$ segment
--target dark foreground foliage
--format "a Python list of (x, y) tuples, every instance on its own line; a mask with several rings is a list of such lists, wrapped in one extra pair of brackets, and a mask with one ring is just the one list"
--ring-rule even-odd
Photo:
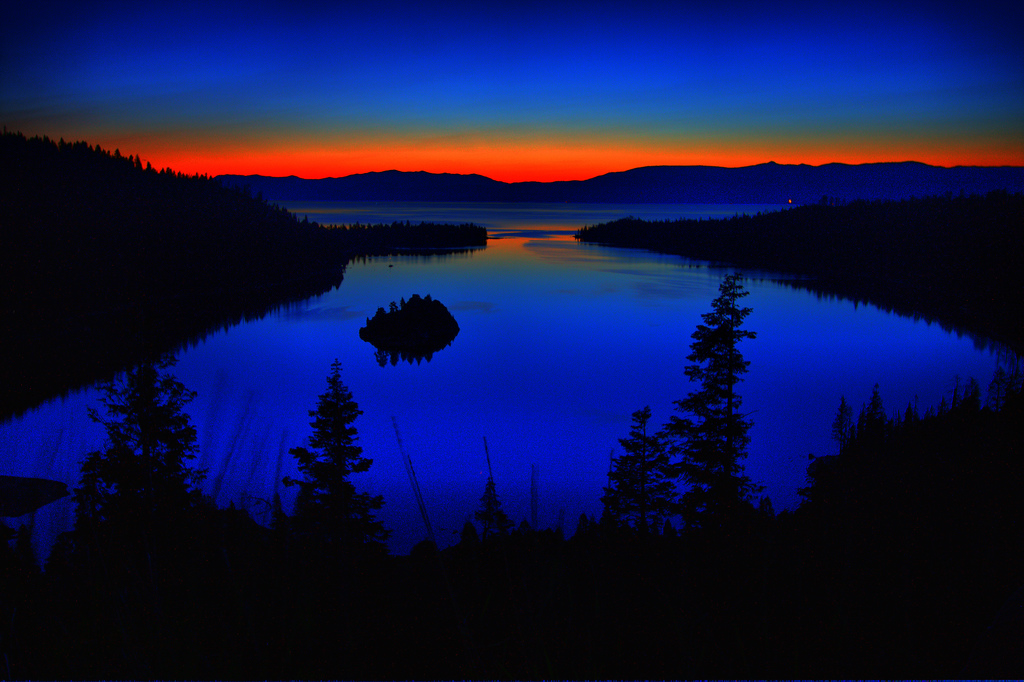
[(1024, 262), (1024, 195), (995, 191), (983, 196), (945, 196), (893, 201), (857, 201), (833, 206), (827, 201), (776, 212), (718, 220), (647, 221), (628, 218), (580, 229), (575, 236), (580, 241), (654, 250), (700, 260), (729, 263), (745, 269), (757, 269), (809, 277), (792, 283), (818, 292), (871, 303), (905, 314), (919, 315), (1024, 349), (1024, 308), (1019, 303), (1019, 263)]
[(33, 564), (25, 533), (0, 544), (0, 639), (6, 676), (17, 678), (460, 678), (925, 677), (1017, 677), (1023, 663), (1018, 594), (1024, 573), (1024, 515), (1018, 497), (1024, 482), (1024, 403), (1018, 390), (985, 408), (972, 388), (932, 415), (877, 419), (868, 409), (839, 455), (813, 459), (802, 507), (775, 516), (765, 504), (712, 529), (642, 533), (582, 518), (570, 540), (553, 530), (498, 531), (483, 539), (466, 530), (461, 543), (440, 552), (426, 540), (408, 556), (385, 556), (376, 545), (344, 550), (304, 535), (282, 517), (271, 529), (259, 526), (243, 511), (196, 503), (153, 536), (106, 551), (55, 551), (44, 573)]

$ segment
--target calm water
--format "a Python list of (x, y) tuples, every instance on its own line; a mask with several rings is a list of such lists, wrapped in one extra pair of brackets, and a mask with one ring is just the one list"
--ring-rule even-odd
[[(611, 453), (628, 433), (631, 413), (650, 404), (655, 424), (663, 424), (689, 389), (684, 370), (691, 334), (710, 304), (725, 271), (688, 264), (679, 258), (575, 243), (568, 235), (580, 226), (626, 215), (654, 218), (756, 212), (774, 207), (438, 204), (300, 204), (287, 206), (320, 222), (447, 220), (478, 223), (504, 237), (466, 255), (389, 257), (351, 264), (339, 289), (219, 334), (180, 354), (175, 374), (199, 395), (189, 409), (198, 431), (202, 466), (209, 469), (205, 489), (222, 504), (244, 504), (258, 519), (276, 490), (289, 505), (293, 491), (278, 485), (284, 475), (297, 475), (287, 449), (307, 443), (309, 416), (335, 357), (342, 362), (342, 376), (364, 413), (356, 422), (362, 447), (375, 464), (356, 484), (386, 498), (382, 518), (393, 531), (392, 551), (405, 552), (425, 535), (396, 440), (395, 423), (414, 466), (439, 542), (450, 543), (478, 506), (487, 476), (484, 439), (489, 447), (498, 494), (515, 523), (530, 517), (530, 465), (539, 465), (539, 525), (554, 528), (562, 517), (570, 534), (581, 511), (598, 516)], [(842, 394), (859, 410), (877, 381), (889, 412), (917, 401), (922, 411), (951, 392), (956, 376), (976, 378), (987, 387), (997, 356), (937, 327), (850, 303), (830, 301), (768, 281), (748, 280), (746, 304), (754, 308), (745, 325), (759, 334), (740, 348), (752, 365), (739, 389), (753, 421), (747, 475), (764, 485), (776, 508), (791, 508), (800, 502), (795, 490), (804, 483), (808, 453), (831, 454), (830, 427)], [(0, 427), (3, 474), (48, 477), (76, 484), (81, 456), (102, 444), (103, 432), (87, 419), (86, 407), (97, 403), (94, 389), (54, 402)], [(447, 304), (462, 328), (452, 345), (420, 364), (377, 365), (373, 347), (358, 338), (358, 330), (377, 308), (414, 293), (429, 294)], [(73, 507), (67, 499), (35, 513), (38, 539), (67, 527)]]

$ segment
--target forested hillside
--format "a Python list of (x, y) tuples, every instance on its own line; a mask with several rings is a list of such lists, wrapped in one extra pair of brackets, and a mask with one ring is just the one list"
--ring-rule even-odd
[(823, 195), (849, 199), (891, 200), (951, 193), (981, 194), (1000, 189), (1015, 192), (1024, 191), (1024, 167), (938, 167), (915, 162), (850, 164), (831, 163), (818, 166), (768, 163), (736, 168), (709, 166), (651, 166), (603, 174), (589, 179), (545, 182), (501, 182), (479, 175), (440, 173), (388, 171), (319, 179), (228, 175), (218, 176), (227, 186), (249, 186), (273, 200), (508, 202), (635, 203), (811, 204)]
[(0, 254), (4, 351), (0, 374), (5, 390), (0, 415), (18, 411), (69, 388), (91, 383), (154, 352), (164, 351), (230, 321), (265, 312), (273, 304), (310, 295), (340, 282), (345, 259), (340, 242), (319, 226), (298, 221), (284, 210), (204, 176), (186, 176), (167, 169), (158, 171), (134, 158), (79, 142), (71, 144), (5, 132), (0, 143), (0, 199), (4, 241)]
[(86, 144), (27, 137), (5, 131), (0, 139), (0, 286), (0, 337), (4, 350), (0, 364), (0, 382), (4, 387), (0, 417), (23, 410), (71, 388), (90, 384), (150, 356), (174, 349), (209, 332), (248, 317), (262, 315), (280, 303), (305, 299), (340, 283), (347, 260), (354, 255), (386, 253), (400, 246), (449, 248), (486, 244), (486, 230), (475, 226), (403, 225), (329, 229), (296, 217), (243, 189), (227, 188), (214, 178), (154, 169), (136, 157)]
[(810, 277), (795, 284), (820, 292), (871, 303), (906, 314), (918, 315), (1010, 344), (1019, 350), (1024, 346), (1024, 308), (1020, 304), (1019, 264), (1024, 261), (1024, 195), (998, 191), (982, 196), (945, 196), (893, 201), (858, 201), (837, 205), (832, 200), (776, 212), (714, 220), (647, 221), (631, 218), (583, 228), (575, 236), (580, 241), (654, 250), (700, 260), (727, 262), (742, 268), (772, 271)]

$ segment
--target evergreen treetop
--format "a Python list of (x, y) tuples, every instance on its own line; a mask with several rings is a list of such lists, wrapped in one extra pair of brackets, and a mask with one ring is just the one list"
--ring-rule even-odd
[(341, 364), (336, 359), (327, 378), (328, 390), (319, 396), (316, 410), (311, 410), (313, 434), (309, 438), (309, 448), (297, 447), (291, 450), (305, 479), (284, 478), (285, 485), (299, 485), (299, 490), (294, 521), (298, 530), (309, 533), (327, 542), (354, 545), (385, 541), (389, 533), (372, 513), (383, 506), (383, 497), (356, 491), (349, 475), (368, 471), (373, 461), (363, 456), (361, 447), (356, 444), (357, 431), (352, 422), (362, 413), (340, 376)]
[(660, 434), (649, 432), (648, 427), (651, 411), (649, 406), (632, 413), (632, 426), (629, 437), (618, 439), (625, 452), (614, 460), (609, 484), (602, 499), (606, 512), (617, 524), (629, 526), (641, 534), (657, 531), (674, 512), (675, 487), (671, 480), (670, 465), (666, 444)]
[(485, 491), (481, 498), (481, 507), (475, 514), (475, 518), (482, 523), (481, 539), (485, 539), (492, 534), (504, 535), (514, 525), (502, 509), (496, 490), (493, 476), (489, 476), (485, 487)]
[(712, 303), (712, 311), (702, 315), (703, 322), (692, 335), (691, 352), (686, 358), (692, 363), (685, 368), (686, 377), (700, 386), (684, 399), (676, 401), (677, 410), (684, 416), (673, 415), (665, 428), (665, 435), (673, 441), (672, 451), (678, 458), (678, 472), (691, 487), (681, 497), (681, 509), (687, 526), (718, 525), (735, 512), (757, 489), (741, 471), (740, 459), (746, 456), (751, 421), (740, 413), (741, 398), (734, 388), (749, 367), (738, 348), (740, 341), (757, 337), (755, 332), (743, 329), (741, 324), (753, 309), (740, 306), (739, 301), (748, 294), (740, 283), (740, 276), (734, 273), (726, 276), (719, 288), (719, 295)]
[(199, 501), (201, 495), (195, 487), (206, 474), (187, 466), (197, 451), (195, 428), (183, 408), (196, 396), (166, 370), (175, 363), (173, 356), (167, 355), (157, 360), (141, 364), (102, 386), (105, 415), (95, 408), (89, 408), (89, 418), (105, 427), (107, 438), (104, 449), (90, 453), (83, 462), (81, 484), (75, 494), (77, 506), (77, 525), (80, 530), (84, 523), (128, 529), (141, 525), (140, 531), (150, 528), (157, 519), (172, 520)]

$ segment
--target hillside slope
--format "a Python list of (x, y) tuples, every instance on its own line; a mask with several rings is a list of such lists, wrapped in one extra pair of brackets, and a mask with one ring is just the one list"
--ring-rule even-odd
[(738, 168), (702, 166), (657, 166), (610, 173), (581, 181), (504, 183), (481, 176), (389, 171), (320, 179), (282, 178), (259, 176), (222, 175), (217, 177), (227, 186), (248, 187), (271, 200), (395, 201), (633, 203), (711, 203), (796, 204), (817, 203), (824, 195), (844, 202), (857, 199), (886, 200), (952, 193), (983, 194), (993, 190), (1024, 191), (1024, 167), (965, 167), (943, 168), (914, 162), (849, 165), (832, 163), (820, 166), (767, 164)]
[(71, 387), (89, 384), (144, 356), (167, 350), (241, 318), (260, 314), (285, 301), (307, 297), (340, 282), (346, 260), (341, 235), (299, 220), (284, 210), (204, 176), (190, 176), (143, 167), (139, 160), (78, 142), (70, 144), (5, 132), (0, 140), (0, 221), (3, 231), (0, 253), (0, 336), (4, 350), (0, 366), (0, 381), (5, 388), (0, 415), (22, 410)]

